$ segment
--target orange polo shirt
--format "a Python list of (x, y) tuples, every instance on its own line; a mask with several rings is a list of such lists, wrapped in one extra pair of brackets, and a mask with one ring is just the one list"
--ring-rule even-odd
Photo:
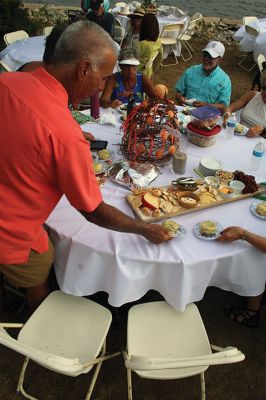
[(0, 264), (22, 263), (27, 262), (30, 248), (42, 253), (48, 250), (48, 240), (47, 235), (42, 226), (45, 221), (64, 193), (68, 199), (75, 208), (89, 212), (93, 211), (103, 200), (93, 171), (91, 154), (87, 143), (83, 136), (80, 128), (73, 118), (68, 108), (68, 99), (67, 92), (61, 84), (42, 67), (31, 73), (17, 72), (1, 73), (0, 78), (0, 158), (1, 162), (0, 175)]

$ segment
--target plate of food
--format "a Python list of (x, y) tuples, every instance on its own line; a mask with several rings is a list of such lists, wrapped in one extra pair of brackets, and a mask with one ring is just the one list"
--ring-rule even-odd
[(234, 134), (238, 136), (246, 136), (247, 133), (249, 129), (245, 126), (239, 123), (237, 123), (234, 130)]
[(109, 167), (106, 163), (98, 161), (94, 161), (93, 163), (93, 167), (95, 175), (100, 175), (105, 173)]
[(100, 161), (108, 161), (113, 159), (115, 154), (116, 153), (112, 150), (106, 149), (102, 149), (101, 151), (100, 149), (97, 153)]
[(262, 219), (266, 220), (266, 202), (257, 202), (250, 205), (250, 210), (253, 215), (261, 219)]
[(168, 232), (170, 236), (175, 237), (183, 237), (187, 235), (187, 231), (185, 227), (184, 226), (179, 224), (172, 220), (167, 220), (163, 222), (163, 226)]
[(196, 224), (193, 229), (193, 232), (196, 237), (203, 240), (207, 240), (208, 241), (217, 239), (220, 235), (220, 233), (223, 229), (222, 225), (219, 222), (211, 220), (206, 220)]

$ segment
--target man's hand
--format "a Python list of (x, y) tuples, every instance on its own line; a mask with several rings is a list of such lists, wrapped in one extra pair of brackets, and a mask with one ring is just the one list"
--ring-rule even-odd
[(89, 141), (95, 141), (95, 138), (92, 133), (88, 132), (86, 132), (82, 131), (84, 138)]
[(193, 102), (193, 106), (195, 107), (199, 107), (206, 106), (208, 103), (202, 101), (196, 100), (197, 101)]
[(176, 92), (176, 100), (178, 104), (178, 105), (183, 106), (185, 103), (186, 99), (185, 97), (180, 94), (182, 93)]
[(123, 103), (117, 99), (113, 100), (111, 100), (110, 105), (111, 108), (115, 109), (122, 105)]
[(259, 136), (263, 130), (263, 127), (261, 126), (256, 126), (252, 127), (248, 130), (247, 135), (247, 136), (251, 138)]
[(155, 244), (159, 244), (172, 239), (173, 237), (169, 235), (169, 233), (164, 229), (162, 225), (154, 224), (148, 224), (150, 225), (145, 225), (145, 227), (143, 235), (146, 239)]
[(233, 226), (232, 226), (223, 230), (220, 234), (221, 236), (216, 240), (228, 242), (232, 242), (236, 240), (242, 239), (244, 235), (245, 231), (244, 229), (239, 227)]

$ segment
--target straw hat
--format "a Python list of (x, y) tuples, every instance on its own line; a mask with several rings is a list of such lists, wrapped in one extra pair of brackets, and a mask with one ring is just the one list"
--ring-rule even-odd
[(145, 10), (142, 8), (136, 8), (133, 13), (129, 14), (128, 17), (129, 18), (139, 17), (143, 17), (145, 14)]
[(122, 15), (128, 15), (130, 14), (129, 7), (126, 3), (125, 5), (121, 7), (119, 14)]

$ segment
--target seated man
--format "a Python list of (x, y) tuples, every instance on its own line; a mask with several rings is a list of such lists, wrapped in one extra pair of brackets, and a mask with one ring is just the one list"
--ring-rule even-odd
[(103, 0), (90, 0), (90, 7), (92, 11), (88, 12), (86, 16), (87, 19), (98, 24), (99, 25), (113, 37), (114, 37), (114, 24), (115, 20), (113, 15), (108, 12), (105, 12), (104, 8), (104, 4)]
[(219, 109), (223, 109), (224, 106), (230, 104), (231, 90), (231, 82), (229, 77), (219, 66), (225, 51), (224, 45), (217, 41), (210, 41), (202, 51), (202, 64), (192, 66), (186, 70), (177, 82), (175, 87), (176, 91), (176, 98), (179, 105), (185, 104), (187, 99), (195, 99), (193, 106), (198, 107), (206, 105), (211, 105)]

